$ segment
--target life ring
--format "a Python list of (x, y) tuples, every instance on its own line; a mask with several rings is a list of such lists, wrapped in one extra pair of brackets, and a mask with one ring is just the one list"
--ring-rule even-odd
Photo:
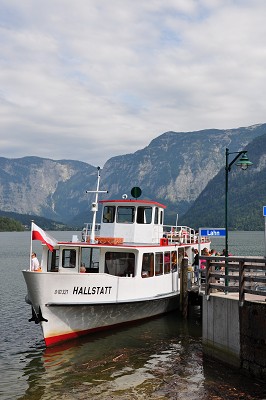
[(95, 239), (98, 243), (99, 244), (116, 245), (118, 245), (123, 244), (124, 240), (124, 238), (105, 237), (95, 237)]

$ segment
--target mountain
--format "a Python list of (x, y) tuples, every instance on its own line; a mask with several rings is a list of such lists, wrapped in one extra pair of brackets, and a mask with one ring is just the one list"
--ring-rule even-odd
[[(167, 132), (152, 140), (148, 146), (132, 154), (113, 157), (106, 162), (101, 173), (101, 190), (108, 190), (108, 194), (101, 194), (99, 199), (121, 198), (124, 193), (130, 195), (132, 186), (139, 186), (142, 190), (142, 197), (152, 199), (164, 203), (167, 207), (165, 223), (175, 223), (177, 212), (180, 218), (184, 215), (189, 220), (188, 209), (191, 213), (196, 212), (192, 205), (197, 204), (199, 209), (203, 206), (197, 201), (207, 188), (224, 167), (225, 163), (225, 148), (228, 147), (232, 153), (241, 150), (258, 138), (266, 134), (266, 123), (237, 129), (221, 130), (214, 129), (191, 132)], [(75, 227), (82, 227), (84, 222), (91, 222), (90, 209), (95, 195), (86, 193), (87, 190), (96, 190), (97, 168), (84, 162), (68, 160), (53, 160), (30, 156), (17, 159), (0, 158), (0, 211), (5, 212), (11, 212), (38, 216), (54, 220)], [(252, 179), (259, 176), (254, 172)], [(224, 183), (220, 182), (220, 186), (224, 189)], [(212, 212), (212, 204), (209, 208), (208, 212)], [(233, 174), (233, 170), (230, 174), (230, 180)], [(194, 220), (190, 225), (195, 226)], [(242, 175), (239, 179), (244, 179)]]
[[(263, 208), (266, 204), (266, 134), (256, 138), (244, 149), (248, 151), (248, 158), (254, 164), (244, 171), (239, 168), (236, 163), (232, 166), (228, 176), (228, 226), (229, 230), (264, 230), (265, 223), (263, 215)], [(181, 218), (180, 223), (197, 227), (225, 227), (225, 169), (223, 168), (208, 184), (187, 212)], [(234, 153), (229, 160), (230, 163), (235, 155)]]
[(35, 157), (26, 157), (18, 159), (12, 159), (0, 158), (0, 210), (7, 212), (13, 212), (40, 216), (58, 221), (66, 222), (73, 216), (78, 214), (81, 208), (88, 207), (86, 191), (95, 185), (95, 174), (96, 168), (83, 162), (67, 160), (61, 160), (57, 161)]
[(146, 198), (155, 199), (167, 205), (166, 222), (175, 221), (177, 212), (180, 216), (187, 211), (207, 185), (225, 165), (225, 148), (229, 147), (231, 151), (239, 151), (255, 138), (266, 133), (266, 124), (228, 130), (205, 130), (193, 132), (167, 132), (155, 139), (145, 148), (134, 153), (112, 158), (104, 165), (102, 184), (109, 192), (111, 198), (115, 194), (129, 193), (132, 186), (140, 186)]

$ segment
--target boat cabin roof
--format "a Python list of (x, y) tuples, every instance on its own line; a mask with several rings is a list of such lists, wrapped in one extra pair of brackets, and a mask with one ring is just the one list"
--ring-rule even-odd
[(105, 205), (110, 203), (114, 204), (119, 203), (119, 204), (121, 203), (125, 205), (134, 203), (134, 205), (144, 205), (155, 206), (166, 209), (166, 206), (160, 203), (154, 201), (148, 200), (129, 199), (117, 199), (115, 200), (100, 200), (99, 203)]

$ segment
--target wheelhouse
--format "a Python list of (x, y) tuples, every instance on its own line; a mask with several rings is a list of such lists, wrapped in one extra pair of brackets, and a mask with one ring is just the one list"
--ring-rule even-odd
[(121, 237), (125, 243), (159, 243), (160, 239), (163, 235), (164, 205), (156, 202), (140, 200), (117, 200), (115, 201), (110, 200), (106, 201), (100, 201), (103, 207), (102, 211), (100, 236), (107, 237)]

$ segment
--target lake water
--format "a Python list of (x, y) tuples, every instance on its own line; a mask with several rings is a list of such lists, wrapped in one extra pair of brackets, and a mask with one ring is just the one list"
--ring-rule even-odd
[[(199, 308), (193, 308), (189, 319), (185, 321), (178, 316), (177, 312), (129, 327), (112, 330), (101, 334), (93, 335), (49, 349), (45, 348), (41, 333), (40, 326), (27, 322), (31, 315), (30, 306), (25, 303), (26, 288), (21, 271), (29, 266), (30, 232), (20, 233), (0, 233), (0, 290), (1, 307), (0, 330), (0, 400), (6, 400), (95, 399), (114, 399), (118, 400), (147, 399), (217, 400), (222, 399), (266, 399), (266, 387), (260, 382), (243, 377), (239, 372), (204, 356), (201, 341), (201, 317)], [(264, 232), (239, 232), (229, 234), (229, 250), (236, 255), (264, 255)], [(59, 240), (69, 240), (72, 236), (72, 232), (52, 232), (53, 236)], [(212, 247), (221, 250), (225, 247), (220, 239), (214, 238)], [(39, 242), (34, 242), (34, 250), (40, 255), (41, 246)]]

